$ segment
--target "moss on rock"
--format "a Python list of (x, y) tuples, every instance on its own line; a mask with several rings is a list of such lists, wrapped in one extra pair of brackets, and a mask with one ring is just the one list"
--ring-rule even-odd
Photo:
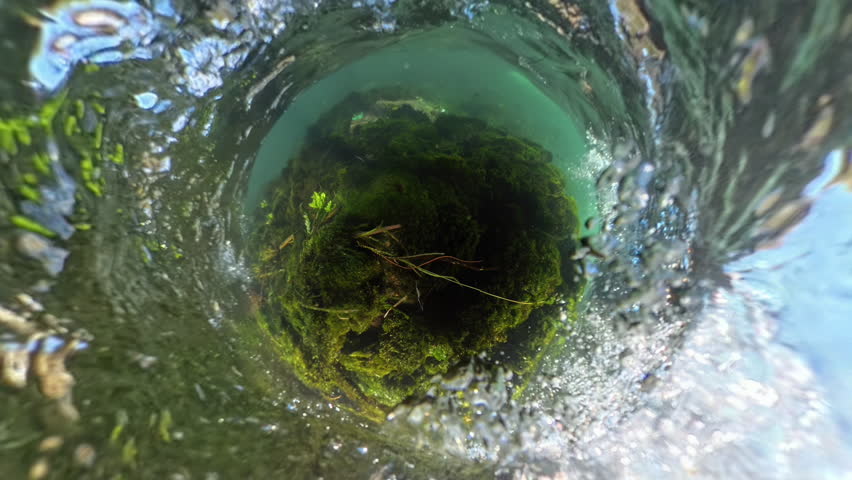
[(258, 212), (258, 228), (251, 243), (256, 254), (255, 271), (268, 327), (288, 363), (303, 382), (376, 421), (407, 398), (425, 393), (433, 377), (481, 352), (522, 348), (530, 354), (509, 355), (511, 367), (522, 372), (530, 369), (537, 349), (551, 339), (559, 312), (576, 301), (582, 287), (572, 255), (575, 249), (578, 224), (575, 201), (566, 194), (562, 175), (550, 162), (550, 154), (531, 142), (507, 134), (474, 119), (416, 110), (423, 103), (391, 98), (366, 114), (341, 107), (323, 122), (336, 128), (314, 133), (300, 154), (291, 160)]

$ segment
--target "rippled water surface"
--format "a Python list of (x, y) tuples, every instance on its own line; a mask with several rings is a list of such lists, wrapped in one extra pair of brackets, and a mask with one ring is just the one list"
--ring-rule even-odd
[[(359, 1), (355, 2), (101, 0), (50, 3), (11, 1), (0, 7), (0, 273), (0, 471), (5, 478), (845, 478), (852, 473), (850, 291), (852, 287), (852, 135), (852, 5), (840, 0), (727, 2), (613, 0), (606, 2)], [(398, 88), (448, 113), (472, 116), (546, 147), (581, 207), (587, 288), (578, 319), (564, 321), (533, 379), (520, 379), (484, 354), (438, 378), (428, 396), (405, 402), (380, 423), (359, 417), (339, 398), (323, 396), (298, 382), (257, 317), (258, 302), (247, 241), (255, 227), (251, 213), (265, 197), (264, 187), (299, 149), (310, 126), (351, 92)]]

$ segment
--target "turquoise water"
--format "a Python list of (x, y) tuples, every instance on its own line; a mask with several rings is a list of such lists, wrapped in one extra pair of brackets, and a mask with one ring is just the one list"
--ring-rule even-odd
[(263, 186), (268, 179), (277, 177), (287, 160), (298, 151), (309, 127), (317, 122), (321, 116), (352, 92), (362, 92), (378, 88), (399, 87), (410, 89), (425, 100), (443, 107), (446, 112), (477, 117), (492, 125), (540, 144), (553, 155), (553, 163), (566, 173), (566, 190), (577, 200), (580, 220), (598, 215), (596, 190), (594, 184), (596, 173), (588, 164), (588, 147), (583, 123), (577, 121), (569, 105), (561, 105), (546, 95), (530, 74), (475, 41), (479, 37), (471, 31), (460, 28), (443, 28), (402, 39), (396, 44), (351, 63), (318, 81), (297, 96), (268, 133), (258, 152), (249, 183), (247, 206), (257, 206), (263, 195)]

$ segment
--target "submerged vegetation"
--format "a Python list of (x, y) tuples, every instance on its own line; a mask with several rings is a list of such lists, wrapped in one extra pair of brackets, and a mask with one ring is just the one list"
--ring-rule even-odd
[(427, 392), (433, 377), (480, 353), (502, 351), (502, 365), (522, 374), (534, 367), (538, 352), (552, 337), (561, 313), (572, 312), (583, 285), (579, 263), (574, 259), (578, 224), (575, 201), (567, 195), (561, 173), (550, 163), (550, 154), (535, 144), (490, 127), (478, 120), (414, 108), (425, 102), (382, 101), (366, 112), (351, 109), (366, 102), (359, 96), (332, 111), (320, 125), (334, 125), (323, 131), (315, 130), (300, 153), (271, 186), (268, 199), (261, 204), (254, 241), (261, 324), (274, 337), (285, 360), (306, 385), (376, 421), (407, 398)]

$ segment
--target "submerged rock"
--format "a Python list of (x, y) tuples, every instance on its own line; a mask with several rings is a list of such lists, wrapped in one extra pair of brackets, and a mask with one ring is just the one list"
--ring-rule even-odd
[(440, 114), (428, 115), (405, 101), (381, 99), (367, 123), (351, 108), (358, 100), (337, 108), (320, 124), (337, 126), (331, 130), (315, 131), (300, 154), (291, 161), (259, 210), (258, 229), (253, 237), (261, 321), (275, 339), (286, 362), (303, 382), (365, 416), (378, 420), (404, 400), (426, 393), (434, 377), (479, 353), (503, 351), (504, 366), (522, 374), (534, 367), (542, 347), (552, 338), (560, 314), (572, 309), (583, 287), (576, 259), (578, 222), (575, 201), (566, 194), (562, 175), (550, 162), (550, 154), (537, 145), (493, 128), (476, 119)]

